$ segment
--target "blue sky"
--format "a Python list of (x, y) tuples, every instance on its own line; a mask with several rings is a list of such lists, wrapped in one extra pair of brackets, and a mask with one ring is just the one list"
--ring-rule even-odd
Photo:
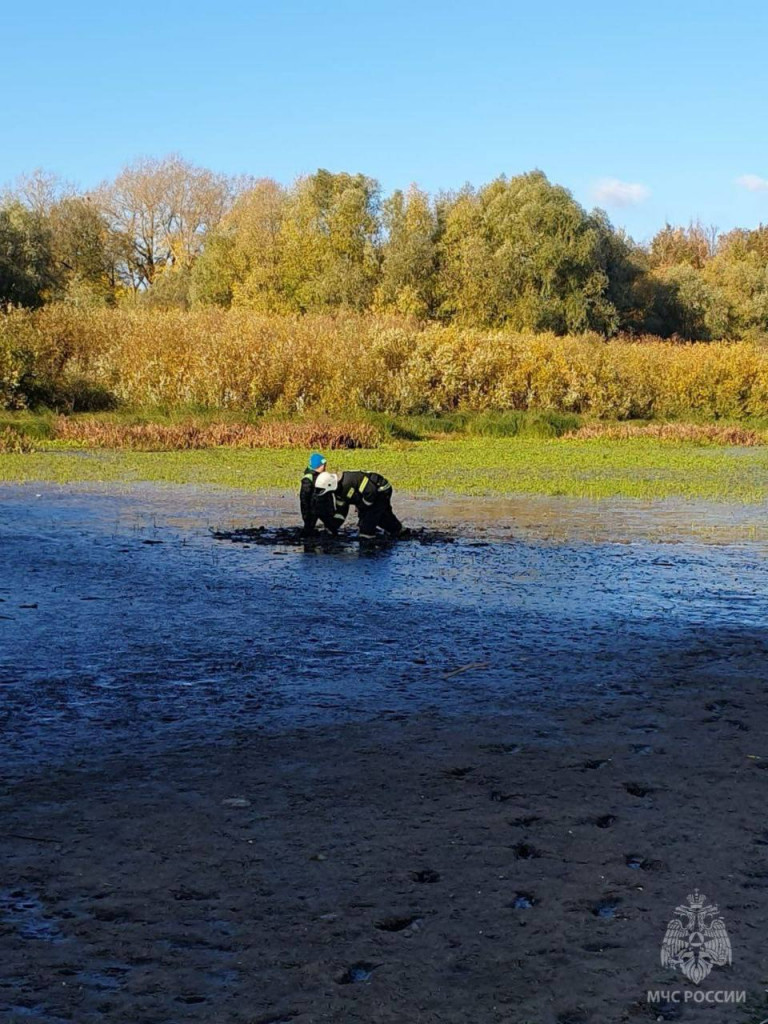
[(175, 153), (219, 171), (271, 176), (285, 182), (319, 167), (363, 172), (379, 179), (386, 191), (416, 182), (431, 192), (540, 168), (588, 207), (603, 205), (613, 220), (642, 241), (664, 223), (699, 218), (722, 229), (768, 221), (768, 3), (676, 0), (635, 3), (476, 0), (472, 3), (345, 0), (199, 3), (164, 0), (145, 6), (42, 0), (34, 5), (4, 5), (0, 86), (3, 103), (0, 182), (41, 166), (89, 187), (113, 175), (134, 156)]

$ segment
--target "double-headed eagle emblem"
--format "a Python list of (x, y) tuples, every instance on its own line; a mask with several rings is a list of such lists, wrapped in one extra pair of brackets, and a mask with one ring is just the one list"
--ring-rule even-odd
[(708, 976), (714, 966), (723, 966), (732, 962), (731, 946), (723, 918), (717, 905), (709, 904), (705, 896), (697, 890), (687, 896), (688, 905), (682, 905), (675, 908), (675, 917), (669, 922), (661, 948), (661, 966), (679, 970), (692, 982), (697, 985)]

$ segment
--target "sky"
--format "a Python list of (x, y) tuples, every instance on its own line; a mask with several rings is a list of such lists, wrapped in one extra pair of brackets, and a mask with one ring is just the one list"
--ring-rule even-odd
[(708, 0), (583, 1), (479, 0), (472, 2), (325, 0), (320, 2), (159, 0), (139, 7), (80, 0), (39, 0), (34, 5), (0, 0), (1, 184), (38, 167), (53, 171), (87, 189), (113, 176), (133, 158), (174, 153), (219, 172), (272, 177), (286, 183), (319, 167), (364, 173), (378, 179), (386, 193), (414, 182), (432, 193), (539, 168), (588, 208), (598, 205), (640, 242), (668, 222), (685, 224), (695, 218), (724, 230), (768, 221), (768, 2)]

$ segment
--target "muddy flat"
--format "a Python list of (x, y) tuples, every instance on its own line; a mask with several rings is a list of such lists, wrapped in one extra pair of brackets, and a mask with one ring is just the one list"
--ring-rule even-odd
[[(292, 543), (293, 498), (188, 488), (63, 489), (40, 485), (0, 488), (0, 719), (3, 731), (0, 909), (0, 1020), (116, 1024), (378, 1022), (540, 1024), (668, 1019), (759, 1022), (768, 1017), (768, 826), (764, 820), (768, 785), (768, 541), (764, 507), (687, 503), (589, 503), (563, 499), (403, 500), (397, 506), (417, 537), (362, 555), (351, 537), (336, 547)], [(698, 889), (718, 905), (728, 931), (732, 959), (695, 984), (659, 957), (674, 910)]]

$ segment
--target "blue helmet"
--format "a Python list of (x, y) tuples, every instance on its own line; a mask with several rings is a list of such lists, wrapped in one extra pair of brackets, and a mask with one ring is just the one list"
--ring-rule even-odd
[(317, 453), (310, 454), (309, 463), (309, 468), (318, 473), (325, 466), (327, 461), (324, 455)]

